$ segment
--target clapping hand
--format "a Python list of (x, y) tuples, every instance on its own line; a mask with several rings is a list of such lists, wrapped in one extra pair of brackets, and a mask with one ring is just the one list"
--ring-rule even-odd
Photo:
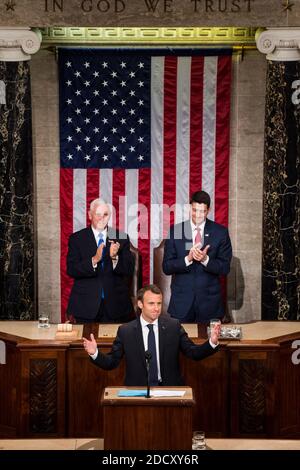
[(94, 265), (101, 261), (103, 253), (104, 245), (105, 247), (104, 243), (101, 243), (98, 247), (95, 255), (93, 256), (92, 261)]
[(110, 256), (112, 259), (116, 259), (116, 257), (120, 248), (120, 243), (113, 240), (109, 240), (110, 246)]
[(206, 245), (205, 248), (201, 249), (200, 250), (199, 244), (192, 247), (193, 252), (192, 250), (193, 255), (193, 259), (197, 261), (201, 262), (205, 261), (207, 257), (207, 253), (210, 247), (210, 245)]

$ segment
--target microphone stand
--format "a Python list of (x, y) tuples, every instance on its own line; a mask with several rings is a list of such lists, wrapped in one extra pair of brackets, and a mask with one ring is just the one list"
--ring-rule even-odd
[(146, 351), (145, 352), (146, 365), (147, 373), (147, 391), (146, 398), (150, 398), (150, 361), (152, 357), (152, 355), (148, 350)]

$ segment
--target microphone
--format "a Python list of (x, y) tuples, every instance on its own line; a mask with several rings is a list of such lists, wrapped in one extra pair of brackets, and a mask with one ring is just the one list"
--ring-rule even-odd
[(152, 355), (150, 351), (148, 350), (146, 350), (145, 353), (146, 364), (147, 372), (147, 393), (146, 398), (150, 398), (150, 362), (152, 358)]

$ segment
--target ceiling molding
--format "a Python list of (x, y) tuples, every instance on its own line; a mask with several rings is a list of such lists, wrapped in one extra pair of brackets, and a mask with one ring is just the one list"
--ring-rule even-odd
[(43, 39), (42, 46), (57, 45), (133, 45), (131, 46), (145, 45), (149, 46), (154, 45), (195, 45), (199, 46), (204, 45), (218, 46), (222, 45), (237, 46), (252, 46), (256, 47), (255, 38), (255, 33), (259, 28), (251, 27), (247, 28), (241, 27), (169, 27), (160, 28), (150, 27), (118, 27), (114, 28), (110, 27), (105, 28), (87, 27), (49, 27), (40, 29)]

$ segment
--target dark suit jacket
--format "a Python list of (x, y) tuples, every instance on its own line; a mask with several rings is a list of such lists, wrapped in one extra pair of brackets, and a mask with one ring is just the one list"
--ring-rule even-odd
[[(69, 246), (67, 258), (67, 272), (74, 280), (67, 310), (67, 313), (76, 317), (86, 318), (90, 320), (95, 318), (100, 307), (102, 288), (104, 291), (104, 297), (106, 306), (112, 322), (119, 321), (127, 321), (133, 310), (128, 289), (128, 277), (132, 276), (134, 268), (134, 258), (130, 250), (130, 246), (129, 239), (127, 235), (109, 228), (103, 259), (103, 268), (99, 262), (97, 268), (93, 268), (91, 259), (95, 255), (97, 248), (97, 244), (91, 226), (71, 235), (69, 239)], [(108, 239), (114, 240), (120, 242), (120, 248), (118, 254), (119, 258), (115, 269), (113, 269), (112, 261), (109, 255), (109, 248), (110, 244)]]
[(197, 317), (196, 322), (206, 322), (213, 318), (222, 318), (224, 314), (221, 295), (220, 276), (229, 274), (230, 264), (232, 256), (232, 248), (227, 228), (221, 225), (207, 219), (205, 225), (203, 246), (210, 245), (208, 252), (209, 257), (209, 261), (206, 267), (199, 262), (195, 261), (188, 267), (185, 264), (185, 256), (187, 256), (192, 245), (192, 237), (190, 219), (184, 222), (171, 227), (168, 239), (165, 241), (163, 263), (163, 270), (165, 274), (172, 275), (170, 305), (169, 303), (168, 311), (172, 316), (181, 320), (185, 317), (194, 303)]
[[(194, 360), (200, 360), (216, 352), (217, 349), (212, 348), (208, 342), (201, 345), (195, 345), (188, 337), (185, 331), (177, 320), (172, 318), (167, 315), (161, 315), (158, 320), (159, 334), (159, 348), (160, 366), (162, 381), (162, 385), (170, 386), (183, 385), (184, 382), (180, 372), (179, 361), (179, 352)], [(116, 368), (124, 355), (126, 367), (125, 385), (130, 386), (143, 386), (147, 385), (147, 373), (145, 355), (145, 350), (143, 340), (141, 323), (139, 318), (119, 327), (116, 338), (112, 346), (111, 352), (105, 355), (99, 351), (96, 361), (91, 359), (94, 364), (104, 369), (109, 370)]]

